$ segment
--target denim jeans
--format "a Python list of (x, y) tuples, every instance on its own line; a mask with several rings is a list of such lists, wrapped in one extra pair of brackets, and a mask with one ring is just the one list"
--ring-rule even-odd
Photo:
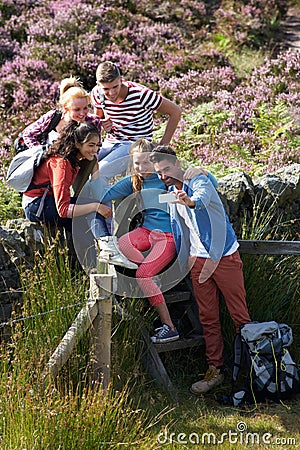
[[(91, 213), (81, 217), (72, 218), (61, 218), (58, 213), (56, 206), (55, 201), (53, 196), (45, 196), (44, 205), (40, 219), (36, 215), (37, 211), (40, 205), (41, 197), (36, 199), (25, 208), (25, 214), (26, 218), (33, 222), (44, 223), (50, 226), (62, 226), (72, 234), (72, 222), (76, 222), (76, 228), (81, 229), (83, 233), (85, 229), (90, 230), (95, 238), (102, 236), (106, 236), (110, 235), (107, 226), (105, 218), (101, 215), (97, 213), (95, 214)], [(92, 202), (94, 200), (80, 197), (80, 199), (73, 197), (71, 199), (71, 203), (77, 203), (84, 204)]]
[[(111, 143), (104, 141), (101, 149), (98, 154), (99, 167), (100, 175), (98, 181), (104, 193), (105, 188), (109, 185), (110, 180), (117, 175), (119, 175), (126, 171), (128, 167), (130, 159), (129, 154), (129, 149), (133, 141), (124, 141), (116, 143)], [(112, 218), (106, 219), (107, 230), (109, 230), (109, 234), (113, 234), (113, 223)], [(112, 207), (112, 201), (105, 203), (107, 206)], [(102, 234), (105, 236), (108, 234)]]
[(67, 230), (71, 232), (72, 230), (72, 220), (67, 218), (61, 218), (58, 213), (56, 208), (55, 201), (53, 196), (46, 196), (44, 200), (44, 204), (40, 218), (36, 216), (36, 214), (39, 208), (42, 197), (37, 198), (27, 205), (25, 209), (25, 217), (32, 222), (44, 223), (50, 226), (63, 226)]
[(129, 163), (129, 149), (132, 143), (131, 141), (125, 141), (117, 143), (108, 143), (104, 141), (102, 148), (99, 152), (98, 157), (100, 174), (100, 178), (104, 181), (104, 184), (108, 184), (110, 179), (122, 173), (127, 170)]

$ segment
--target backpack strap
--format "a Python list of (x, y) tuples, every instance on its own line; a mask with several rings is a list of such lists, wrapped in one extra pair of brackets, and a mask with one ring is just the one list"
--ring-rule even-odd
[(72, 186), (73, 192), (74, 197), (78, 197), (83, 187), (89, 178), (89, 177), (93, 170), (97, 162), (97, 158), (96, 157), (91, 161), (84, 159), (80, 161), (79, 162), (80, 168), (75, 180)]
[(54, 130), (60, 121), (62, 117), (62, 111), (58, 110), (55, 110), (53, 117), (52, 117), (50, 122), (46, 130), (44, 131), (48, 134), (53, 130)]
[(49, 187), (47, 187), (47, 188), (44, 192), (41, 198), (41, 199), (38, 209), (36, 213), (36, 217), (39, 218), (40, 218), (42, 211), (43, 211), (45, 199), (48, 193), (49, 189)]
[(241, 366), (242, 362), (243, 346), (242, 339), (240, 334), (235, 335), (234, 344), (234, 358), (232, 374), (232, 381), (234, 384), (237, 380), (238, 376)]
[(62, 111), (58, 110), (55, 110), (55, 111), (47, 128), (40, 134), (39, 138), (38, 138), (41, 144), (45, 144), (47, 140), (48, 134), (53, 130), (54, 130), (60, 121), (62, 117)]

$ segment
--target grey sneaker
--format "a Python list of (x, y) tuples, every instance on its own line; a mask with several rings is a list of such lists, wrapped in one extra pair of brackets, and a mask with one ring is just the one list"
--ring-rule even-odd
[(221, 370), (213, 366), (209, 366), (209, 367), (204, 377), (204, 379), (197, 382), (192, 385), (190, 389), (191, 392), (196, 395), (200, 395), (206, 393), (211, 390), (211, 389), (220, 385), (224, 380), (224, 375), (225, 374), (221, 373)]
[(99, 250), (99, 253), (97, 258), (99, 262), (103, 262), (124, 267), (131, 269), (137, 269), (138, 265), (130, 261), (119, 249), (116, 236), (107, 236), (98, 238), (97, 242)]
[(155, 343), (161, 343), (170, 342), (179, 339), (179, 334), (176, 329), (172, 330), (171, 327), (164, 323), (162, 327), (157, 329), (158, 330), (155, 335), (151, 337), (152, 342)]

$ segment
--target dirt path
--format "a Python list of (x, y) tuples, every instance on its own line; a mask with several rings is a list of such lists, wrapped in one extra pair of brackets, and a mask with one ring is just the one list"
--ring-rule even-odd
[(291, 7), (288, 12), (285, 20), (282, 25), (282, 35), (283, 33), (282, 39), (284, 43), (284, 46), (286, 49), (289, 48), (300, 51), (300, 7)]

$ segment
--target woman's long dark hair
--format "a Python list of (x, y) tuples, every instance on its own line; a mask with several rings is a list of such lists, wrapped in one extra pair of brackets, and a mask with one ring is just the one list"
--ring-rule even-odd
[(90, 139), (91, 135), (100, 135), (99, 131), (93, 123), (89, 122), (85, 122), (79, 123), (75, 121), (71, 121), (62, 129), (58, 137), (51, 146), (46, 153), (46, 158), (57, 154), (69, 160), (73, 168), (74, 167), (78, 166), (78, 161), (77, 156), (79, 151), (75, 144), (77, 143), (83, 144)]

